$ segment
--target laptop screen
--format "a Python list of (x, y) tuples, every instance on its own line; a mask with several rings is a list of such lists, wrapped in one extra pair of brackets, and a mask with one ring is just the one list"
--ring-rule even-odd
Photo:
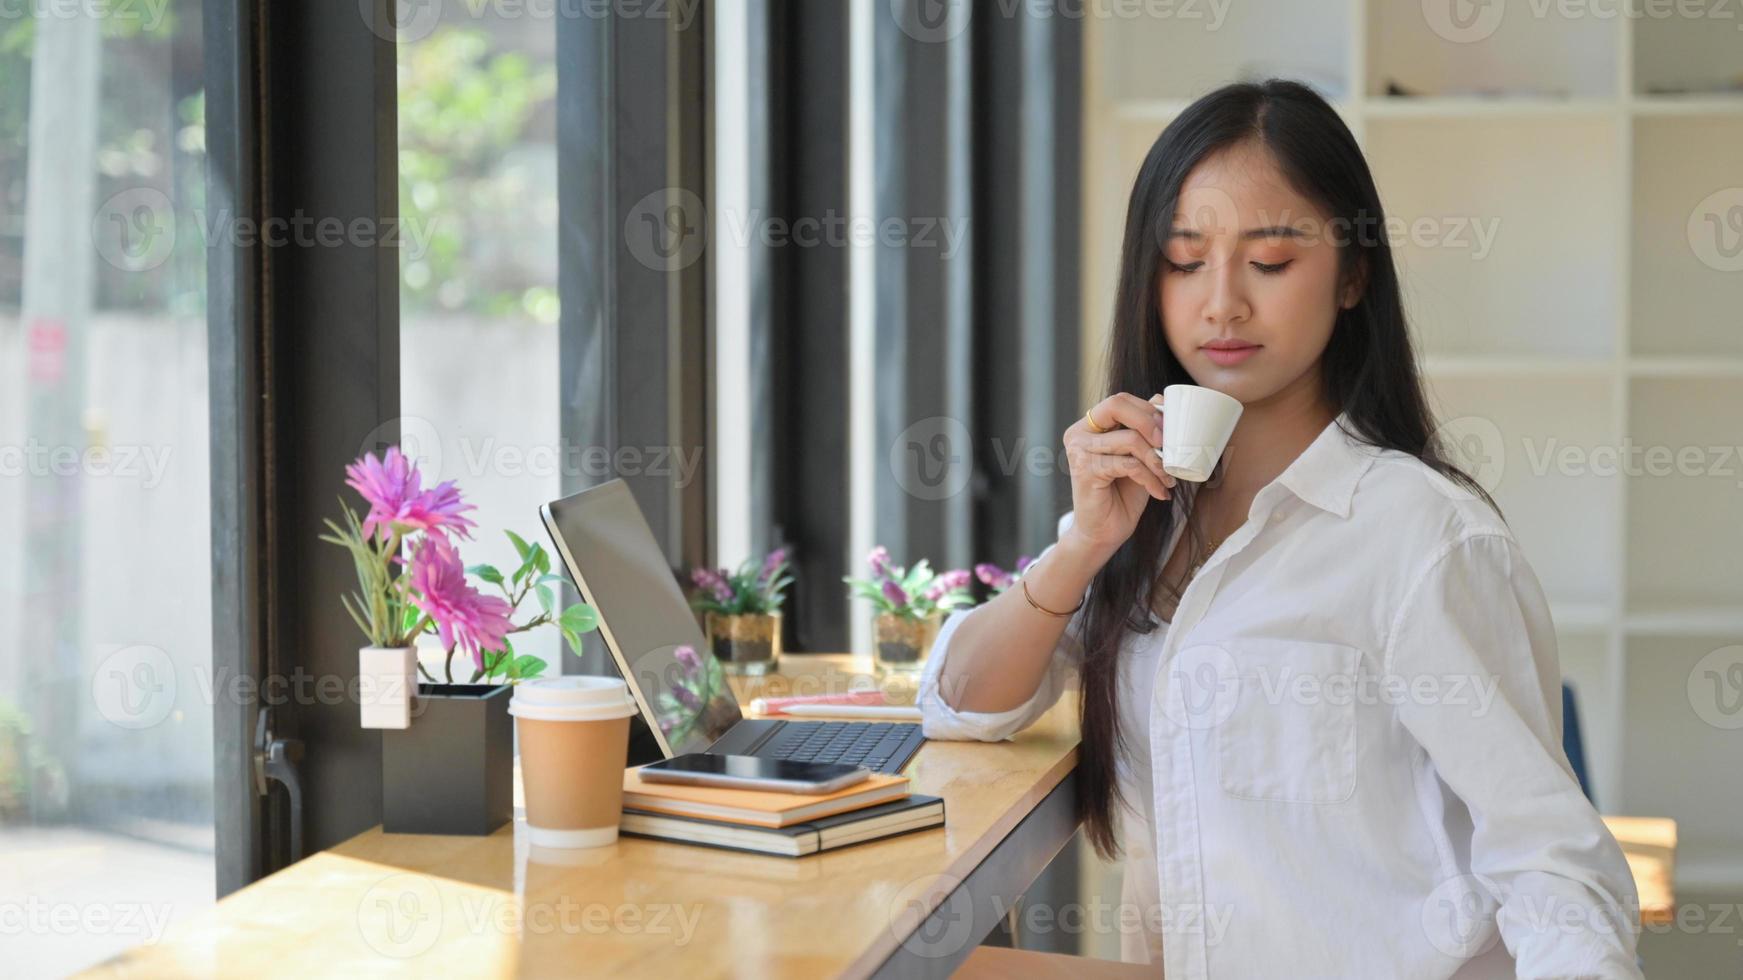
[(669, 756), (703, 751), (742, 718), (738, 703), (635, 499), (623, 480), (615, 480), (548, 504), (545, 522), (560, 555), (586, 602), (597, 612), (600, 630), (647, 721)]

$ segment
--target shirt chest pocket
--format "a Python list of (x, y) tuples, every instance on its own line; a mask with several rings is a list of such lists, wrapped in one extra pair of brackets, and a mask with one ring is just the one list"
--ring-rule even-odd
[(1352, 696), (1361, 654), (1355, 647), (1326, 643), (1248, 638), (1221, 643), (1234, 661), (1238, 682), (1232, 711), (1214, 728), (1221, 789), (1229, 796), (1252, 800), (1313, 804), (1341, 803), (1353, 797), (1356, 784), (1356, 699)]

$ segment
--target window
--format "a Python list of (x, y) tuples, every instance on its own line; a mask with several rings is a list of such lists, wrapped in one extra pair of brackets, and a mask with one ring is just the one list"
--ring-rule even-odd
[[(401, 446), (419, 459), (427, 480), (455, 480), (476, 509), (474, 542), (461, 550), (467, 564), (487, 563), (509, 572), (520, 563), (505, 530), (533, 542), (545, 538), (537, 507), (561, 494), (562, 467), (578, 463), (560, 452), (557, 262), (557, 195), (555, 27), (549, 7), (449, 4), (430, 23), (402, 27), (398, 49), (399, 176), (401, 221)], [(537, 655), (558, 672), (561, 642), (552, 629), (515, 637), (515, 653)], [(432, 647), (424, 656), (432, 670), (441, 657)], [(537, 604), (529, 597), (521, 613), (536, 614)]]
[(0, 923), (8, 974), (57, 975), (86, 967), (129, 946), (158, 938), (171, 922), (195, 913), (214, 899), (212, 697), (224, 680), (211, 675), (211, 645), (205, 243), (230, 229), (202, 213), (205, 181), (201, 9), (194, 0), (167, 4), (47, 5), (36, 18), (14, 6), (0, 17), (0, 542), (0, 737)]

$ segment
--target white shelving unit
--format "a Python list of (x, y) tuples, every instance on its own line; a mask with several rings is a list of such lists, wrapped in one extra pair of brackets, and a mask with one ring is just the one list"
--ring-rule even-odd
[[(1332, 101), (1364, 145), (1389, 216), (1496, 222), (1490, 250), (1398, 242), (1394, 248), (1426, 377), (1440, 418), (1486, 418), (1504, 437), (1504, 466), (1494, 492), (1553, 602), (1565, 674), (1576, 686), (1597, 798), (1605, 811), (1670, 815), (1681, 821), (1679, 882), (1743, 890), (1743, 731), (1716, 729), (1691, 710), (1690, 672), (1700, 655), (1743, 639), (1743, 450), (1732, 449), (1727, 477), (1717, 447), (1743, 446), (1743, 93), (1661, 94), (1668, 86), (1743, 84), (1743, 10), (1726, 19), (1592, 15), (1597, 5), (1553, 5), (1486, 26), (1431, 25), (1423, 4), (1368, 0), (1263, 0), (1244, 4), (1221, 25), (1181, 19), (1142, 24), (1093, 16), (1085, 22), (1084, 391), (1097, 391), (1126, 202), (1137, 167), (1159, 133), (1193, 98), (1232, 80), (1279, 75), (1307, 82)], [(1713, 449), (1698, 472), (1655, 473), (1645, 464), (1650, 447)]]

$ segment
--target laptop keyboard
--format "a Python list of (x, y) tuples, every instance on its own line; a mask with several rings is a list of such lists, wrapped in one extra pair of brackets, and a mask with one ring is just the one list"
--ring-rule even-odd
[(917, 729), (918, 724), (907, 722), (875, 723), (841, 721), (837, 722), (787, 722), (766, 745), (756, 751), (757, 756), (809, 762), (842, 763), (881, 772)]

